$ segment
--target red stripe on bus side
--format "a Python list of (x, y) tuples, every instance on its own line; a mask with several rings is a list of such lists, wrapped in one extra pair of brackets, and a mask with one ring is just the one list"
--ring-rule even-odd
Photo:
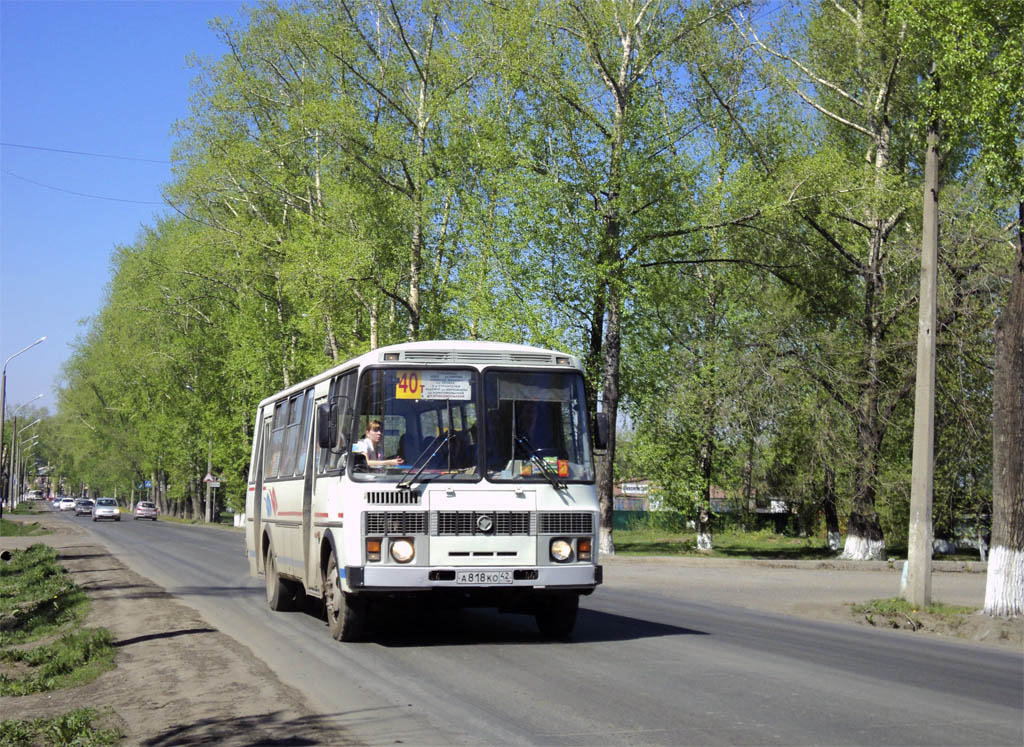
[(277, 516), (301, 516), (303, 512), (299, 511), (290, 511), (286, 512), (278, 512)]

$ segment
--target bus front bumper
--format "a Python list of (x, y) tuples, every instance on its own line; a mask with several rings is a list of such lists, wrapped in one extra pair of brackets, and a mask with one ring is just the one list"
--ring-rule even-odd
[(454, 567), (346, 566), (343, 571), (348, 587), (354, 591), (413, 591), (443, 588), (469, 589), (478, 588), (498, 589), (502, 588), (573, 589), (591, 591), (604, 580), (602, 565), (574, 564), (575, 565), (523, 567), (507, 566), (458, 568)]

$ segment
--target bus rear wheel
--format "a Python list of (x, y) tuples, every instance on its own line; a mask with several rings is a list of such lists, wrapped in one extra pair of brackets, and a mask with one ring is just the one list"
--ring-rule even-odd
[(544, 637), (557, 640), (568, 640), (574, 628), (578, 612), (579, 594), (569, 592), (539, 599), (535, 616), (537, 627)]
[(328, 624), (332, 637), (339, 641), (355, 641), (361, 638), (364, 630), (366, 614), (364, 601), (355, 596), (344, 592), (338, 570), (336, 553), (332, 550), (329, 557), (325, 576), (323, 580), (324, 602)]
[(264, 563), (266, 587), (266, 595), (268, 606), (275, 611), (284, 611), (292, 609), (292, 605), (296, 590), (294, 586), (280, 577), (276, 563), (276, 557), (272, 543), (268, 543)]

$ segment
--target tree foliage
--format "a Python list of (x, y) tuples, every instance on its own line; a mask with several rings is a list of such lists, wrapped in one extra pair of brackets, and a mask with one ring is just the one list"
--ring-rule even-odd
[[(260, 4), (238, 25), (214, 25), (228, 52), (200, 69), (188, 118), (178, 124), (174, 179), (165, 192), (175, 211), (113, 254), (108, 294), (67, 364), (55, 422), (56, 460), (67, 480), (122, 494), (155, 477), (172, 505), (195, 513), (209, 451), (229, 504), (242, 504), (255, 404), (266, 395), (372, 347), (406, 339), (472, 338), (543, 344), (579, 354), (587, 363), (592, 404), (628, 417), (628, 478), (650, 478), (671, 505), (709, 523), (711, 491), (724, 490), (737, 505), (769, 496), (802, 501), (805, 527), (837, 505), (848, 530), (847, 552), (864, 557), (884, 553), (884, 538), (906, 531), (922, 164), (926, 126), (937, 115), (945, 122), (944, 139), (936, 481), (937, 526), (947, 533), (991, 504), (993, 323), (1005, 299), (1013, 256), (1005, 233), (1016, 218), (1006, 194), (1020, 195), (1020, 70), (1018, 18), (1013, 0), (945, 4), (921, 0), (771, 4), (700, 0), (681, 2), (522, 0), (501, 4), (455, 1), (309, 0)], [(599, 465), (603, 548), (610, 551), (615, 445)]]

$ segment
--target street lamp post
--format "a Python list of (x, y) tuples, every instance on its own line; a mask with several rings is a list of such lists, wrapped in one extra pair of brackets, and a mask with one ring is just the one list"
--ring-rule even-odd
[[(0, 377), (0, 447), (2, 447), (5, 415), (6, 383), (6, 369), (9, 362), (14, 358), (46, 340), (47, 336), (43, 336), (10, 356), (5, 360)], [(0, 497), (1, 502), (3, 497)]]
[(11, 449), (8, 478), (8, 494), (10, 497), (10, 508), (13, 512), (16, 500), (15, 488), (17, 479), (16, 466), (20, 457), (21, 448), (18, 439), (20, 434), (39, 423), (41, 419), (37, 418), (30, 424), (19, 429), (17, 425), (17, 416), (14, 419), (14, 429), (12, 435)]
[[(19, 431), (17, 425), (18, 415), (23, 408), (32, 402), (42, 397), (42, 392), (32, 399), (27, 401), (16, 407), (12, 418), (14, 427), (14, 431), (11, 440), (11, 446), (7, 455), (8, 459), (8, 471), (6, 480), (0, 480), (0, 488), (6, 491), (6, 495), (11, 496), (10, 501), (10, 507), (12, 511), (14, 507), (14, 498), (12, 490), (10, 489), (13, 484), (13, 468), (14, 462), (15, 448)], [(2, 514), (4, 500), (0, 497), (0, 518)], [(4, 463), (0, 460), (0, 467)]]
[(38, 441), (39, 437), (37, 434), (20, 442), (17, 453), (17, 460), (15, 472), (15, 491), (16, 501), (20, 503), (19, 497), (23, 495), (24, 491), (25, 478), (24, 473), (26, 466), (24, 460), (27, 443), (29, 451), (32, 449)]

